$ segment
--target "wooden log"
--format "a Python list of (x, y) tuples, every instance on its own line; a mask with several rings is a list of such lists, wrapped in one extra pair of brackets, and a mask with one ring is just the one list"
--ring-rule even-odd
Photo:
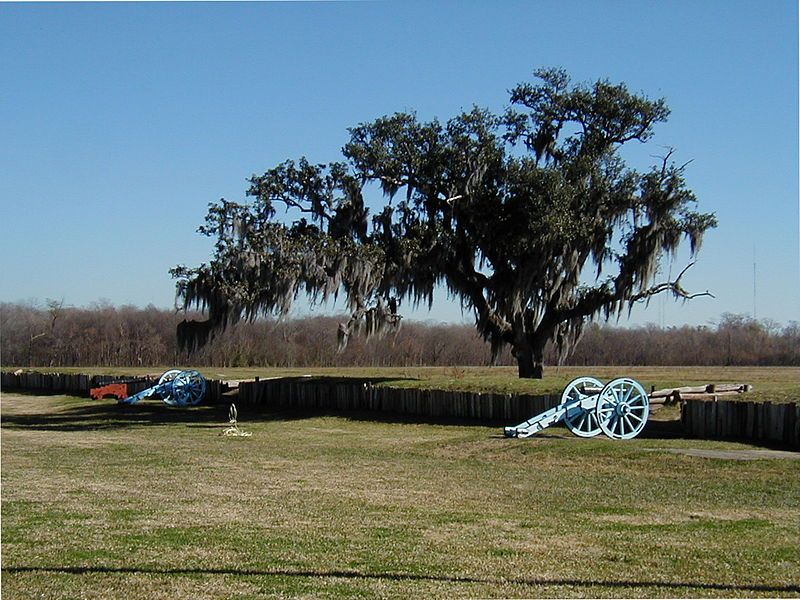
[(704, 402), (704, 407), (705, 411), (704, 418), (703, 437), (715, 437), (715, 423), (716, 425), (715, 416), (716, 402), (710, 401), (708, 402)]
[(764, 416), (763, 412), (758, 404), (753, 404), (753, 432), (750, 437), (755, 440), (760, 440), (764, 433)]
[[(724, 397), (734, 397), (740, 394), (737, 392), (719, 392), (711, 394), (712, 393), (691, 393), (677, 392), (676, 390), (675, 394), (677, 397), (678, 401), (695, 400), (704, 400), (711, 401), (715, 398)], [(651, 403), (656, 404), (666, 400), (662, 398), (651, 399)]]
[(490, 394), (491, 398), (491, 407), (492, 421), (499, 421), (502, 417), (503, 411), (504, 395), (499, 393)]
[(755, 405), (751, 402), (746, 403), (745, 418), (745, 426), (744, 437), (750, 439), (754, 439), (755, 436), (756, 426), (755, 420), (756, 422)]
[(781, 408), (776, 415), (776, 421), (779, 421), (776, 425), (776, 435), (777, 433), (776, 441), (781, 443), (785, 442), (786, 434), (787, 412), (788, 414), (789, 404), (782, 404), (777, 405)]
[(783, 404), (774, 404), (769, 412), (770, 412), (769, 421), (769, 437), (768, 439), (779, 443), (783, 437)]
[(694, 415), (695, 403), (692, 402), (682, 403), (681, 407), (685, 412), (685, 416), (683, 420), (684, 424), (684, 433), (689, 436), (693, 436), (693, 423)]
[(776, 405), (771, 405), (766, 411), (765, 417), (765, 421), (764, 440), (771, 440), (774, 433), (775, 427), (774, 421), (776, 414)]
[(706, 417), (704, 437), (718, 438), (718, 403), (715, 395), (709, 400), (707, 400), (706, 413)]
[(726, 437), (730, 438), (734, 438), (738, 437), (737, 432), (738, 408), (739, 403), (734, 401), (726, 400), (724, 402), (725, 406), (726, 420), (725, 425)]
[(677, 391), (683, 399), (688, 394), (710, 394), (708, 395), (727, 393), (742, 393), (752, 390), (752, 386), (748, 384), (708, 384), (700, 386), (685, 386), (674, 388), (668, 388), (652, 391), (649, 395), (650, 399), (657, 398), (665, 398), (673, 396)]
[(649, 399), (649, 404), (653, 405), (670, 404), (676, 404), (680, 401), (677, 399), (681, 396), (677, 395), (675, 399), (668, 397), (661, 397), (653, 398)]
[(772, 403), (765, 402), (757, 407), (757, 412), (759, 416), (757, 423), (757, 439), (761, 440), (765, 439), (767, 431), (767, 416)]
[(800, 447), (800, 402), (795, 404), (794, 425), (792, 442), (794, 446)]
[(748, 402), (746, 403), (738, 403), (737, 409), (739, 416), (738, 432), (741, 437), (749, 439), (751, 438), (751, 434), (748, 430), (748, 428), (751, 424), (750, 419), (751, 421), (752, 403)]
[(685, 402), (680, 408), (680, 417), (681, 429), (685, 432), (687, 429), (687, 416), (688, 406)]
[(513, 417), (509, 420), (516, 424), (531, 416), (527, 414), (528, 399), (528, 395), (521, 395), (512, 397), (512, 403)]
[(718, 405), (719, 435), (724, 438), (731, 437), (731, 405), (730, 401), (724, 400), (719, 400)]
[(705, 414), (705, 403), (701, 401), (695, 401), (693, 404), (695, 411), (694, 417), (693, 419), (694, 423), (693, 436), (698, 438), (703, 436), (704, 432)]
[(784, 412), (783, 429), (782, 443), (788, 446), (793, 446), (793, 435), (795, 411), (795, 406), (792, 404), (786, 404)]
[(397, 390), (394, 388), (384, 388), (384, 401), (385, 411), (390, 413), (395, 411), (395, 398)]
[(781, 440), (782, 443), (788, 446), (793, 446), (793, 432), (794, 424), (795, 406), (790, 403), (785, 405), (784, 406), (783, 421), (782, 428), (783, 432)]

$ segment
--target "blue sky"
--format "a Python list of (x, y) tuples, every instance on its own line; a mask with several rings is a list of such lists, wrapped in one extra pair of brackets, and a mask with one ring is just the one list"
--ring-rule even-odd
[[(178, 263), (196, 265), (210, 259), (211, 243), (196, 233), (212, 200), (243, 200), (247, 178), (291, 157), (326, 162), (338, 158), (349, 126), (400, 110), (416, 110), (421, 117), (445, 119), (475, 104), (499, 111), (506, 105), (508, 90), (541, 66), (564, 66), (578, 82), (607, 78), (651, 97), (665, 97), (673, 113), (656, 131), (654, 141), (630, 154), (642, 167), (667, 146), (674, 147), (677, 162), (693, 161), (685, 174), (704, 211), (715, 212), (721, 225), (707, 235), (696, 266), (683, 278), (687, 288), (716, 294), (684, 304), (658, 299), (622, 323), (709, 324), (725, 312), (754, 313), (753, 263), (757, 264), (755, 315), (783, 323), (800, 319), (800, 255), (798, 203), (798, 3), (786, 0), (547, 2), (111, 3), (0, 3), (0, 258), (0, 301), (59, 299), (80, 307), (104, 298), (116, 304), (172, 306), (175, 288), (167, 270)], [(452, 321), (472, 319), (441, 294), (432, 312), (413, 312), (413, 318)], [(677, 273), (688, 259), (683, 253), (671, 268)]]

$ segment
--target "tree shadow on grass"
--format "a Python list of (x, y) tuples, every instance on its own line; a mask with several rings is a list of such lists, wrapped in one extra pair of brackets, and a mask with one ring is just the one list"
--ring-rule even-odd
[(37, 573), (50, 574), (89, 575), (103, 574), (120, 575), (154, 575), (175, 576), (224, 575), (248, 577), (332, 578), (401, 581), (428, 581), (459, 584), (518, 585), (535, 587), (556, 586), (623, 589), (644, 588), (660, 588), (680, 590), (702, 589), (729, 592), (738, 591), (783, 594), (800, 592), (800, 585), (733, 584), (698, 582), (684, 582), (649, 580), (638, 581), (628, 580), (598, 580), (559, 578), (502, 578), (387, 572), (364, 572), (352, 570), (333, 570), (323, 571), (276, 569), (206, 568), (173, 568), (82, 566), (15, 566), (1, 568), (7, 574)]
[[(230, 403), (237, 403), (240, 419), (252, 422), (281, 420), (288, 421), (311, 418), (325, 414), (342, 414), (327, 410), (313, 410), (274, 408), (259, 406), (246, 407), (239, 404), (237, 394), (232, 393), (213, 403), (201, 403), (195, 406), (181, 408), (168, 406), (159, 399), (147, 398), (133, 405), (121, 403), (112, 398), (93, 400), (86, 398), (72, 398), (72, 405), (66, 404), (53, 409), (52, 407), (22, 411), (8, 410), (8, 403), (2, 413), (2, 428), (7, 429), (28, 429), (46, 431), (92, 431), (125, 429), (143, 426), (158, 426), (182, 424), (189, 427), (216, 428), (227, 424)], [(373, 385), (389, 381), (398, 381), (398, 378), (364, 378), (357, 381), (366, 385)], [(34, 399), (46, 395), (39, 392), (14, 391), (9, 393)], [(325, 382), (334, 385), (342, 381), (352, 382), (352, 378), (325, 378)], [(310, 380), (302, 377), (281, 378), (288, 382)]]
[(119, 404), (113, 400), (87, 401), (78, 405), (61, 408), (56, 411), (26, 412), (22, 413), (2, 414), (2, 429), (36, 430), (45, 431), (98, 431), (124, 429), (148, 425), (171, 425), (183, 423), (219, 423), (227, 421), (227, 407), (219, 406), (194, 407), (185, 409), (176, 409), (149, 401), (134, 405)]

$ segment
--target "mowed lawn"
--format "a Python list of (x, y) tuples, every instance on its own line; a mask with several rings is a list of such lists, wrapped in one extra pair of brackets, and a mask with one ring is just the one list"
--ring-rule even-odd
[(240, 426), (253, 436), (234, 439), (220, 435), (227, 425), (227, 407), (172, 409), (152, 399), (130, 407), (67, 396), (2, 395), (2, 598), (250, 598), (273, 597), (599, 597), (800, 596), (800, 461), (790, 458), (743, 460), (681, 454), (682, 449), (724, 450), (741, 459), (760, 455), (744, 444), (643, 436), (633, 440), (577, 439), (560, 427), (528, 440), (505, 439), (495, 427), (379, 421), (360, 415), (266, 414), (240, 413)]

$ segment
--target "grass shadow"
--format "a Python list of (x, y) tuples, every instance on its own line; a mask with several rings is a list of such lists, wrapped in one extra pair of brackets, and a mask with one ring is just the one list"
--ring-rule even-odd
[(560, 578), (501, 578), (392, 572), (366, 572), (350, 570), (314, 570), (215, 568), (171, 568), (83, 566), (18, 566), (14, 567), (2, 567), (2, 571), (8, 574), (35, 573), (81, 575), (106, 574), (160, 575), (171, 576), (223, 575), (253, 577), (333, 578), (402, 581), (429, 581), (460, 584), (519, 585), (534, 587), (555, 586), (580, 587), (593, 587), (617, 589), (664, 588), (674, 590), (688, 590), (697, 589), (727, 592), (742, 591), (775, 594), (794, 594), (800, 592), (800, 585), (734, 584), (695, 582), (688, 581), (684, 582), (650, 580), (638, 581), (620, 579), (616, 580), (599, 580)]
[(167, 425), (195, 423), (219, 423), (227, 421), (227, 406), (199, 406), (181, 409), (170, 407), (158, 401), (149, 400), (133, 405), (129, 405), (118, 403), (112, 399), (94, 400), (85, 399), (85, 402), (72, 406), (63, 407), (56, 411), (27, 411), (23, 413), (9, 413), (5, 410), (2, 416), (2, 428), (7, 429), (30, 429), (44, 431), (90, 431), (123, 429), (146, 425)]

